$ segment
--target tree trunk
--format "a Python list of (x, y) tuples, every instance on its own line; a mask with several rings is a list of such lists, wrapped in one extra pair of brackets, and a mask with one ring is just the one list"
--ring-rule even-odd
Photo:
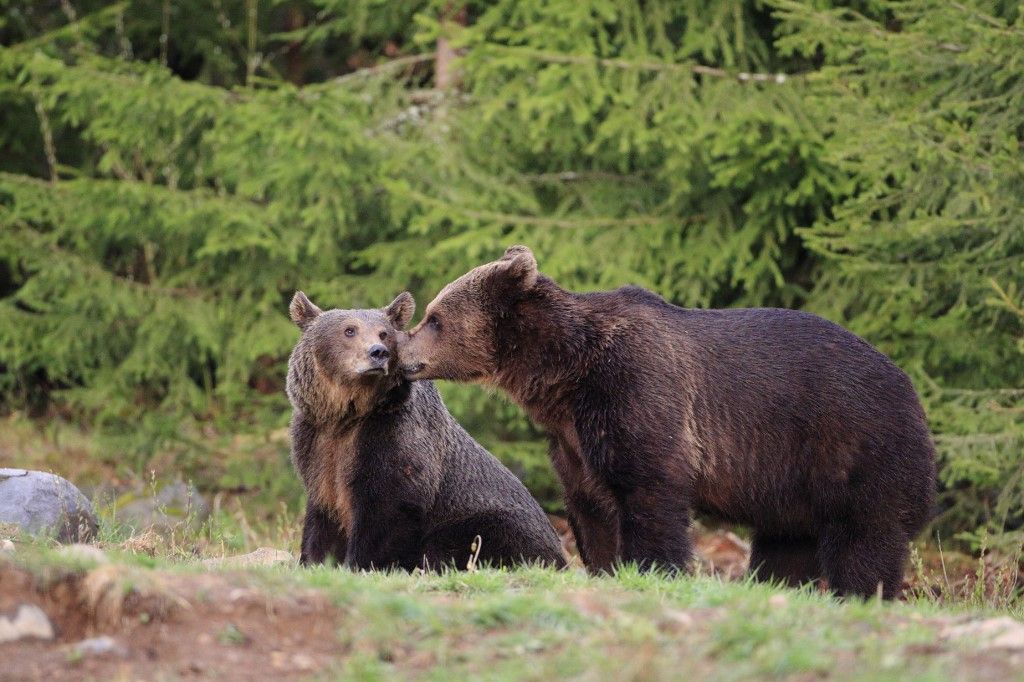
[(459, 75), (454, 67), (453, 61), (458, 55), (445, 34), (445, 26), (451, 22), (465, 27), (467, 19), (467, 12), (465, 6), (454, 7), (450, 2), (446, 4), (441, 17), (441, 35), (437, 41), (435, 65), (435, 87), (441, 90), (448, 90), (458, 85)]

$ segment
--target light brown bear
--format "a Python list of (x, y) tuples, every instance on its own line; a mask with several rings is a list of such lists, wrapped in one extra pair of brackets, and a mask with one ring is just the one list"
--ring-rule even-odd
[[(514, 475), (470, 437), (449, 414), (432, 382), (407, 382), (397, 370), (396, 346), (400, 328), (407, 324), (415, 307), (411, 295), (403, 293), (384, 309), (322, 311), (299, 291), (291, 302), (290, 315), (303, 333), (289, 360), (287, 392), (294, 409), (291, 425), (292, 460), (306, 487), (308, 501), (302, 537), (300, 562), (304, 565), (322, 563), (328, 558), (355, 569), (467, 567), (471, 555), (478, 565), (507, 565), (525, 562), (564, 566), (560, 543), (542, 509)], [(474, 552), (473, 545), (478, 536), (482, 541)]]

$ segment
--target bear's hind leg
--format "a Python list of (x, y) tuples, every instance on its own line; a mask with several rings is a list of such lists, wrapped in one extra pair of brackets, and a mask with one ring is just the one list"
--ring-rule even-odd
[(822, 572), (817, 555), (818, 543), (816, 539), (811, 537), (792, 538), (773, 536), (762, 533), (755, 533), (750, 560), (750, 570), (759, 581), (781, 581), (788, 586), (795, 587), (814, 581), (821, 576)]
[[(566, 562), (556, 538), (551, 530), (550, 542), (545, 542), (541, 532), (533, 532), (528, 520), (511, 516), (503, 518), (494, 513), (484, 513), (456, 522), (452, 522), (434, 530), (425, 538), (425, 561), (432, 568), (453, 567), (460, 570), (465, 569), (470, 565), (499, 567), (538, 563), (557, 568), (563, 568)], [(480, 537), (480, 547), (474, 552), (476, 537)]]
[(819, 551), (824, 575), (828, 580), (830, 589), (839, 596), (854, 595), (868, 598), (881, 592), (882, 598), (888, 600), (896, 598), (902, 585), (905, 563), (909, 554), (909, 540), (903, 529), (878, 526), (853, 528), (844, 524), (835, 524), (826, 529), (820, 538)]

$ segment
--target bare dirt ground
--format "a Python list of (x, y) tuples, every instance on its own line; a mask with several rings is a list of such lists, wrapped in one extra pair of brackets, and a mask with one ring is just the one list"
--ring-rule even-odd
[[(10, 613), (22, 603), (38, 604), (50, 618), (57, 634), (53, 642), (27, 639), (1, 646), (0, 678), (7, 680), (114, 679), (147, 679), (200, 677), (233, 680), (302, 678), (330, 666), (337, 657), (344, 654), (335, 635), (339, 613), (322, 595), (312, 591), (273, 595), (243, 585), (237, 575), (212, 573), (206, 575), (158, 573), (147, 586), (130, 585), (131, 578), (115, 566), (102, 566), (87, 573), (71, 573), (41, 581), (24, 571), (0, 565), (0, 613)], [(103, 635), (113, 636), (116, 650), (97, 654), (77, 653), (75, 643)]]

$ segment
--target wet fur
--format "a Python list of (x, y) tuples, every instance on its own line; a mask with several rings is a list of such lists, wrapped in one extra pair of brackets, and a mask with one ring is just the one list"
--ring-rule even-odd
[[(565, 291), (545, 276), (529, 275), (532, 254), (511, 250), (497, 266), (456, 283), (427, 308), (447, 325), (456, 314), (478, 318), (461, 326), (485, 331), (459, 342), (463, 346), (477, 345), (488, 358), (473, 368), (512, 396), (550, 435), (552, 460), (564, 487), (568, 512), (584, 562), (593, 570), (610, 569), (621, 560), (672, 568), (685, 568), (692, 555), (687, 529), (694, 510), (753, 528), (753, 567), (761, 578), (774, 577), (795, 584), (823, 576), (838, 594), (872, 595), (880, 586), (889, 599), (899, 590), (909, 541), (923, 528), (932, 506), (935, 486), (934, 450), (921, 406), (907, 376), (880, 352), (839, 326), (808, 313), (777, 309), (691, 310), (675, 306), (636, 286), (584, 295)], [(422, 324), (402, 346), (405, 361), (427, 357), (443, 369), (460, 361), (438, 337), (421, 336)], [(448, 373), (426, 369), (426, 377), (448, 377)], [(500, 266), (503, 261), (515, 263), (507, 274)], [(445, 299), (455, 295), (457, 309)]]

